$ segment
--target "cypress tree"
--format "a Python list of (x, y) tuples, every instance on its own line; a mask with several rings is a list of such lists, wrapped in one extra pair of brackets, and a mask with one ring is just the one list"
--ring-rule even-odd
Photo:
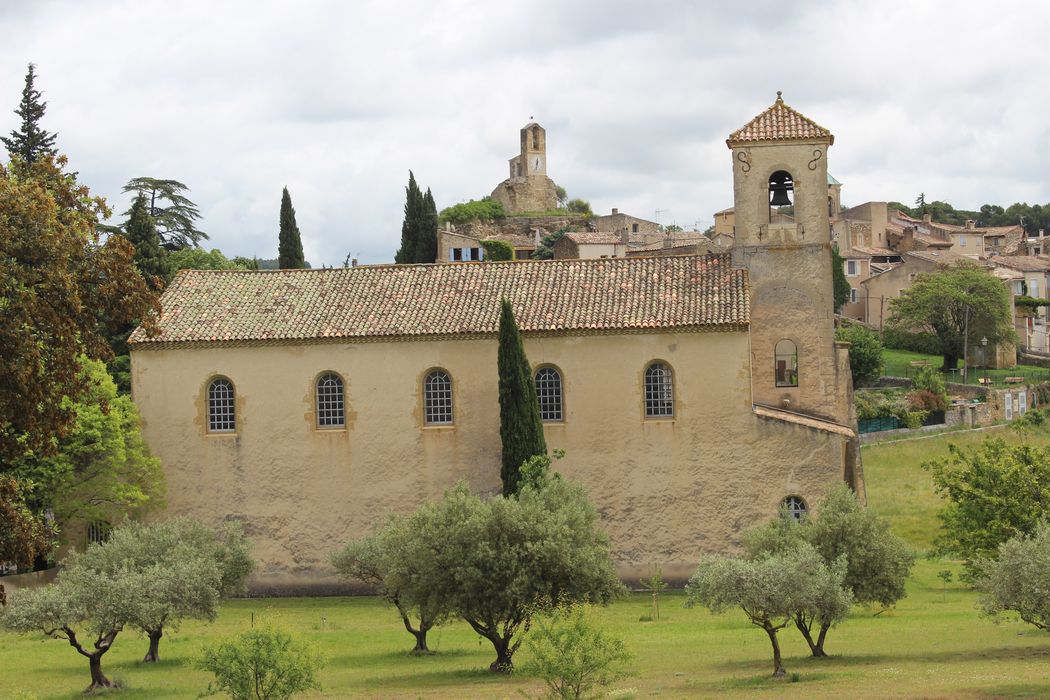
[(402, 229), (401, 245), (395, 256), (395, 263), (402, 264), (418, 262), (418, 257), (417, 253), (420, 247), (419, 233), (421, 229), (424, 216), (425, 202), (423, 194), (416, 182), (414, 175), (410, 170), (409, 182), (406, 188), (406, 199)]
[(546, 454), (546, 445), (531, 370), (511, 305), (505, 298), (501, 304), (499, 331), (498, 362), (500, 417), (500, 430), (502, 445), (502, 464), (501, 475), (504, 496), (510, 496), (518, 491), (521, 465), (532, 456)]
[(46, 111), (46, 102), (41, 100), (41, 93), (34, 88), (35, 74), (35, 66), (31, 62), (28, 66), (22, 98), (18, 108), (14, 111), (22, 120), (20, 128), (10, 132), (10, 137), (0, 137), (12, 158), (18, 157), (28, 165), (43, 157), (54, 155), (56, 151), (54, 146), (57, 135), (41, 129), (39, 123)]
[(416, 263), (432, 263), (436, 261), (437, 255), (437, 243), (438, 215), (434, 198), (429, 187), (423, 197), (423, 209), (419, 234), (416, 250)]
[(161, 246), (159, 234), (153, 218), (149, 215), (149, 205), (144, 195), (139, 195), (134, 201), (130, 211), (130, 216), (123, 229), (123, 234), (135, 247), (134, 263), (153, 290), (161, 289), (170, 272), (170, 266), (166, 252)]
[(280, 212), (280, 222), (278, 264), (278, 269), (300, 269), (306, 267), (300, 233), (296, 222), (295, 211), (292, 205), (287, 187), (283, 191)]

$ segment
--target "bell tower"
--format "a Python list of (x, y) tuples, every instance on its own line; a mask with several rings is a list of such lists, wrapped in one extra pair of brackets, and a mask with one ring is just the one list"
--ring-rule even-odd
[(851, 386), (846, 349), (835, 344), (830, 223), (828, 203), (827, 150), (835, 142), (832, 133), (788, 106), (778, 91), (775, 103), (728, 137), (727, 144), (732, 154), (735, 214), (733, 263), (748, 270), (751, 293), (751, 343), (752, 397), (755, 404), (809, 415), (845, 425), (852, 424)]
[(535, 122), (531, 122), (520, 130), (520, 139), (521, 143), (520, 156), (523, 167), (523, 176), (546, 176), (546, 156), (545, 129)]

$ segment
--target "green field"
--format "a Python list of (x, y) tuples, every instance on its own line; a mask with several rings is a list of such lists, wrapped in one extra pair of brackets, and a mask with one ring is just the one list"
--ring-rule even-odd
[[(883, 374), (887, 376), (904, 377), (913, 377), (918, 370), (909, 363), (915, 361), (927, 361), (932, 366), (939, 369), (943, 363), (943, 357), (887, 348), (883, 351), (884, 367)], [(1027, 365), (1019, 365), (1013, 368), (1001, 369), (990, 369), (970, 368), (969, 384), (977, 384), (979, 378), (989, 377), (995, 386), (1009, 386), (1002, 381), (1007, 377), (1024, 377), (1026, 381), (1032, 383), (1050, 381), (1050, 369)], [(957, 371), (947, 378), (953, 382), (962, 383), (961, 371)]]
[[(997, 624), (978, 616), (975, 594), (956, 582), (943, 590), (936, 573), (943, 569), (961, 570), (957, 563), (920, 559), (908, 587), (910, 593), (894, 610), (877, 615), (862, 607), (828, 636), (829, 660), (811, 660), (800, 636), (790, 628), (781, 633), (788, 673), (798, 673), (798, 683), (772, 681), (768, 642), (763, 632), (748, 625), (740, 612), (714, 616), (700, 609), (685, 609), (681, 592), (667, 596), (662, 606), (664, 619), (654, 623), (638, 621), (648, 610), (648, 597), (637, 594), (598, 613), (608, 629), (622, 636), (635, 656), (632, 676), (615, 684), (613, 697), (811, 698), (1050, 698), (1050, 635), (1015, 620)], [(509, 698), (539, 691), (540, 683), (524, 674), (498, 678), (485, 670), (492, 657), (491, 648), (460, 622), (431, 632), (432, 657), (414, 658), (405, 653), (412, 641), (390, 609), (371, 598), (237, 600), (226, 605), (215, 624), (189, 623), (163, 639), (161, 663), (148, 667), (137, 662), (146, 651), (146, 640), (134, 633), (124, 633), (103, 662), (107, 675), (121, 679), (126, 687), (112, 695), (123, 698), (193, 698), (207, 686), (207, 676), (189, 663), (205, 641), (247, 628), (253, 619), (272, 618), (320, 646), (330, 659), (321, 675), (324, 691), (303, 698)], [(998, 429), (865, 446), (863, 451), (870, 506), (891, 519), (895, 530), (924, 552), (935, 534), (937, 501), (920, 461), (945, 453), (949, 441), (970, 445), (993, 433), (1015, 439), (1008, 430)], [(87, 665), (65, 642), (0, 633), (0, 698), (14, 698), (26, 690), (41, 698), (72, 698), (88, 684)], [(1046, 444), (1050, 434), (1033, 438)]]

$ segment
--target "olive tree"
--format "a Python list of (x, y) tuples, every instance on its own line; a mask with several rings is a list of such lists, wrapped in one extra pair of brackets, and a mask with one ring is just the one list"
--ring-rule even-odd
[[(817, 516), (810, 516), (798, 521), (785, 512), (771, 522), (745, 533), (745, 548), (749, 556), (758, 557), (806, 543), (814, 548), (828, 567), (834, 567), (841, 559), (845, 567), (842, 585), (856, 603), (891, 606), (906, 595), (905, 582), (916, 557), (901, 539), (891, 533), (887, 521), (861, 506), (852, 490), (845, 483), (832, 486), (817, 509)], [(847, 615), (849, 609), (843, 610), (827, 587), (824, 595), (818, 597), (820, 604), (808, 610), (800, 610), (794, 617), (794, 622), (815, 657), (827, 656), (824, 647), (827, 634), (833, 625)], [(827, 577), (818, 576), (814, 586), (829, 586)]]
[(21, 589), (14, 592), (8, 606), (0, 611), (0, 626), (19, 633), (39, 632), (51, 638), (64, 640), (79, 654), (88, 659), (91, 682), (86, 691), (112, 687), (113, 683), (102, 673), (101, 659), (112, 647), (118, 634), (140, 615), (146, 592), (156, 584), (155, 572), (125, 568), (105, 573), (82, 567), (72, 566), (62, 571), (55, 583), (41, 588)]
[(801, 613), (809, 617), (836, 621), (846, 616), (852, 603), (852, 596), (843, 585), (845, 562), (841, 559), (829, 567), (814, 548), (805, 542), (792, 547), (755, 558), (709, 555), (702, 558), (697, 571), (689, 581), (687, 606), (701, 605), (716, 613), (739, 606), (751, 623), (763, 629), (769, 637), (773, 652), (774, 678), (786, 676), (777, 634)]
[(976, 586), (981, 592), (980, 605), (986, 614), (996, 617), (1006, 612), (1014, 612), (1025, 622), (1043, 630), (1050, 631), (1050, 524), (1044, 519), (1030, 536), (1022, 535), (1011, 539), (998, 546), (998, 558), (984, 557), (976, 562)]
[(159, 644), (165, 629), (173, 629), (183, 618), (215, 619), (222, 598), (243, 592), (247, 578), (254, 566), (248, 542), (239, 523), (228, 523), (221, 534), (190, 518), (178, 518), (149, 525), (131, 522), (114, 529), (107, 542), (90, 546), (85, 553), (67, 563), (67, 569), (88, 569), (102, 576), (113, 575), (123, 570), (148, 572), (150, 584), (140, 595), (140, 604), (128, 622), (148, 636), (150, 645), (143, 662), (159, 661)]
[(386, 524), (369, 536), (349, 542), (331, 557), (333, 565), (343, 576), (365, 582), (396, 608), (405, 628), (415, 639), (414, 654), (430, 653), (427, 643), (427, 632), (448, 617), (448, 612), (440, 607), (440, 601), (431, 588), (403, 584), (418, 579), (426, 562), (426, 552), (419, 549), (426, 541), (414, 534), (405, 518), (391, 517)]
[(392, 583), (413, 599), (424, 596), (438, 608), (459, 616), (493, 645), (497, 657), (490, 666), (492, 672), (510, 672), (513, 667), (512, 657), (522, 643), (519, 634), (528, 630), (533, 615), (572, 603), (607, 603), (625, 591), (611, 565), (608, 538), (599, 526), (598, 513), (579, 486), (550, 473), (527, 472), (516, 497), (481, 499), (462, 485), (446, 493), (441, 501), (425, 505), (408, 519), (408, 527), (419, 539), (419, 551), (428, 553), (414, 578), (396, 576)]

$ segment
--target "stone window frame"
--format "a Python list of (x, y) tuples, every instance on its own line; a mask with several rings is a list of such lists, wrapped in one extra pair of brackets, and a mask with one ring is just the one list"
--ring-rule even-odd
[[(341, 430), (346, 428), (346, 383), (341, 374), (332, 370), (327, 370), (320, 373), (315, 379), (313, 385), (314, 391), (315, 429), (320, 430)], [(330, 386), (333, 380), (338, 384), (337, 388)], [(325, 381), (329, 382), (329, 386), (321, 386)]]
[(781, 507), (789, 516), (794, 518), (796, 521), (800, 521), (809, 515), (809, 508), (805, 499), (795, 494), (792, 494), (785, 497), (781, 502)]
[[(774, 346), (774, 374), (775, 386), (779, 388), (793, 388), (799, 386), (798, 354), (798, 344), (790, 338), (781, 338)], [(781, 372), (780, 364), (782, 360), (786, 362), (785, 371)], [(782, 344), (790, 343), (790, 351)]]
[(235, 434), (237, 430), (236, 391), (235, 384), (227, 377), (220, 374), (211, 378), (208, 382), (206, 390), (206, 410), (207, 430), (208, 434), (224, 435)]
[[(565, 423), (565, 388), (564, 375), (560, 368), (555, 365), (548, 363), (539, 365), (533, 370), (533, 380), (538, 402), (541, 422), (548, 423)], [(541, 380), (540, 373), (554, 373), (556, 380), (556, 387), (550, 386), (551, 379)], [(542, 386), (541, 381), (549, 382), (547, 386)], [(546, 393), (542, 389), (547, 389)]]
[[(845, 270), (846, 276), (851, 277), (860, 276), (860, 260), (846, 260), (845, 265), (846, 269)], [(853, 267), (853, 272), (850, 272), (851, 264)]]
[(661, 359), (656, 359), (647, 363), (643, 372), (642, 392), (643, 396), (643, 415), (646, 420), (674, 420), (676, 416), (674, 381), (674, 371), (670, 363)]
[[(423, 421), (424, 427), (430, 427), (445, 428), (454, 426), (455, 411), (454, 398), (454, 383), (449, 371), (441, 367), (434, 367), (425, 371), (422, 383), (423, 414)], [(444, 381), (440, 379), (438, 375), (444, 375)], [(434, 403), (440, 400), (440, 404)]]

